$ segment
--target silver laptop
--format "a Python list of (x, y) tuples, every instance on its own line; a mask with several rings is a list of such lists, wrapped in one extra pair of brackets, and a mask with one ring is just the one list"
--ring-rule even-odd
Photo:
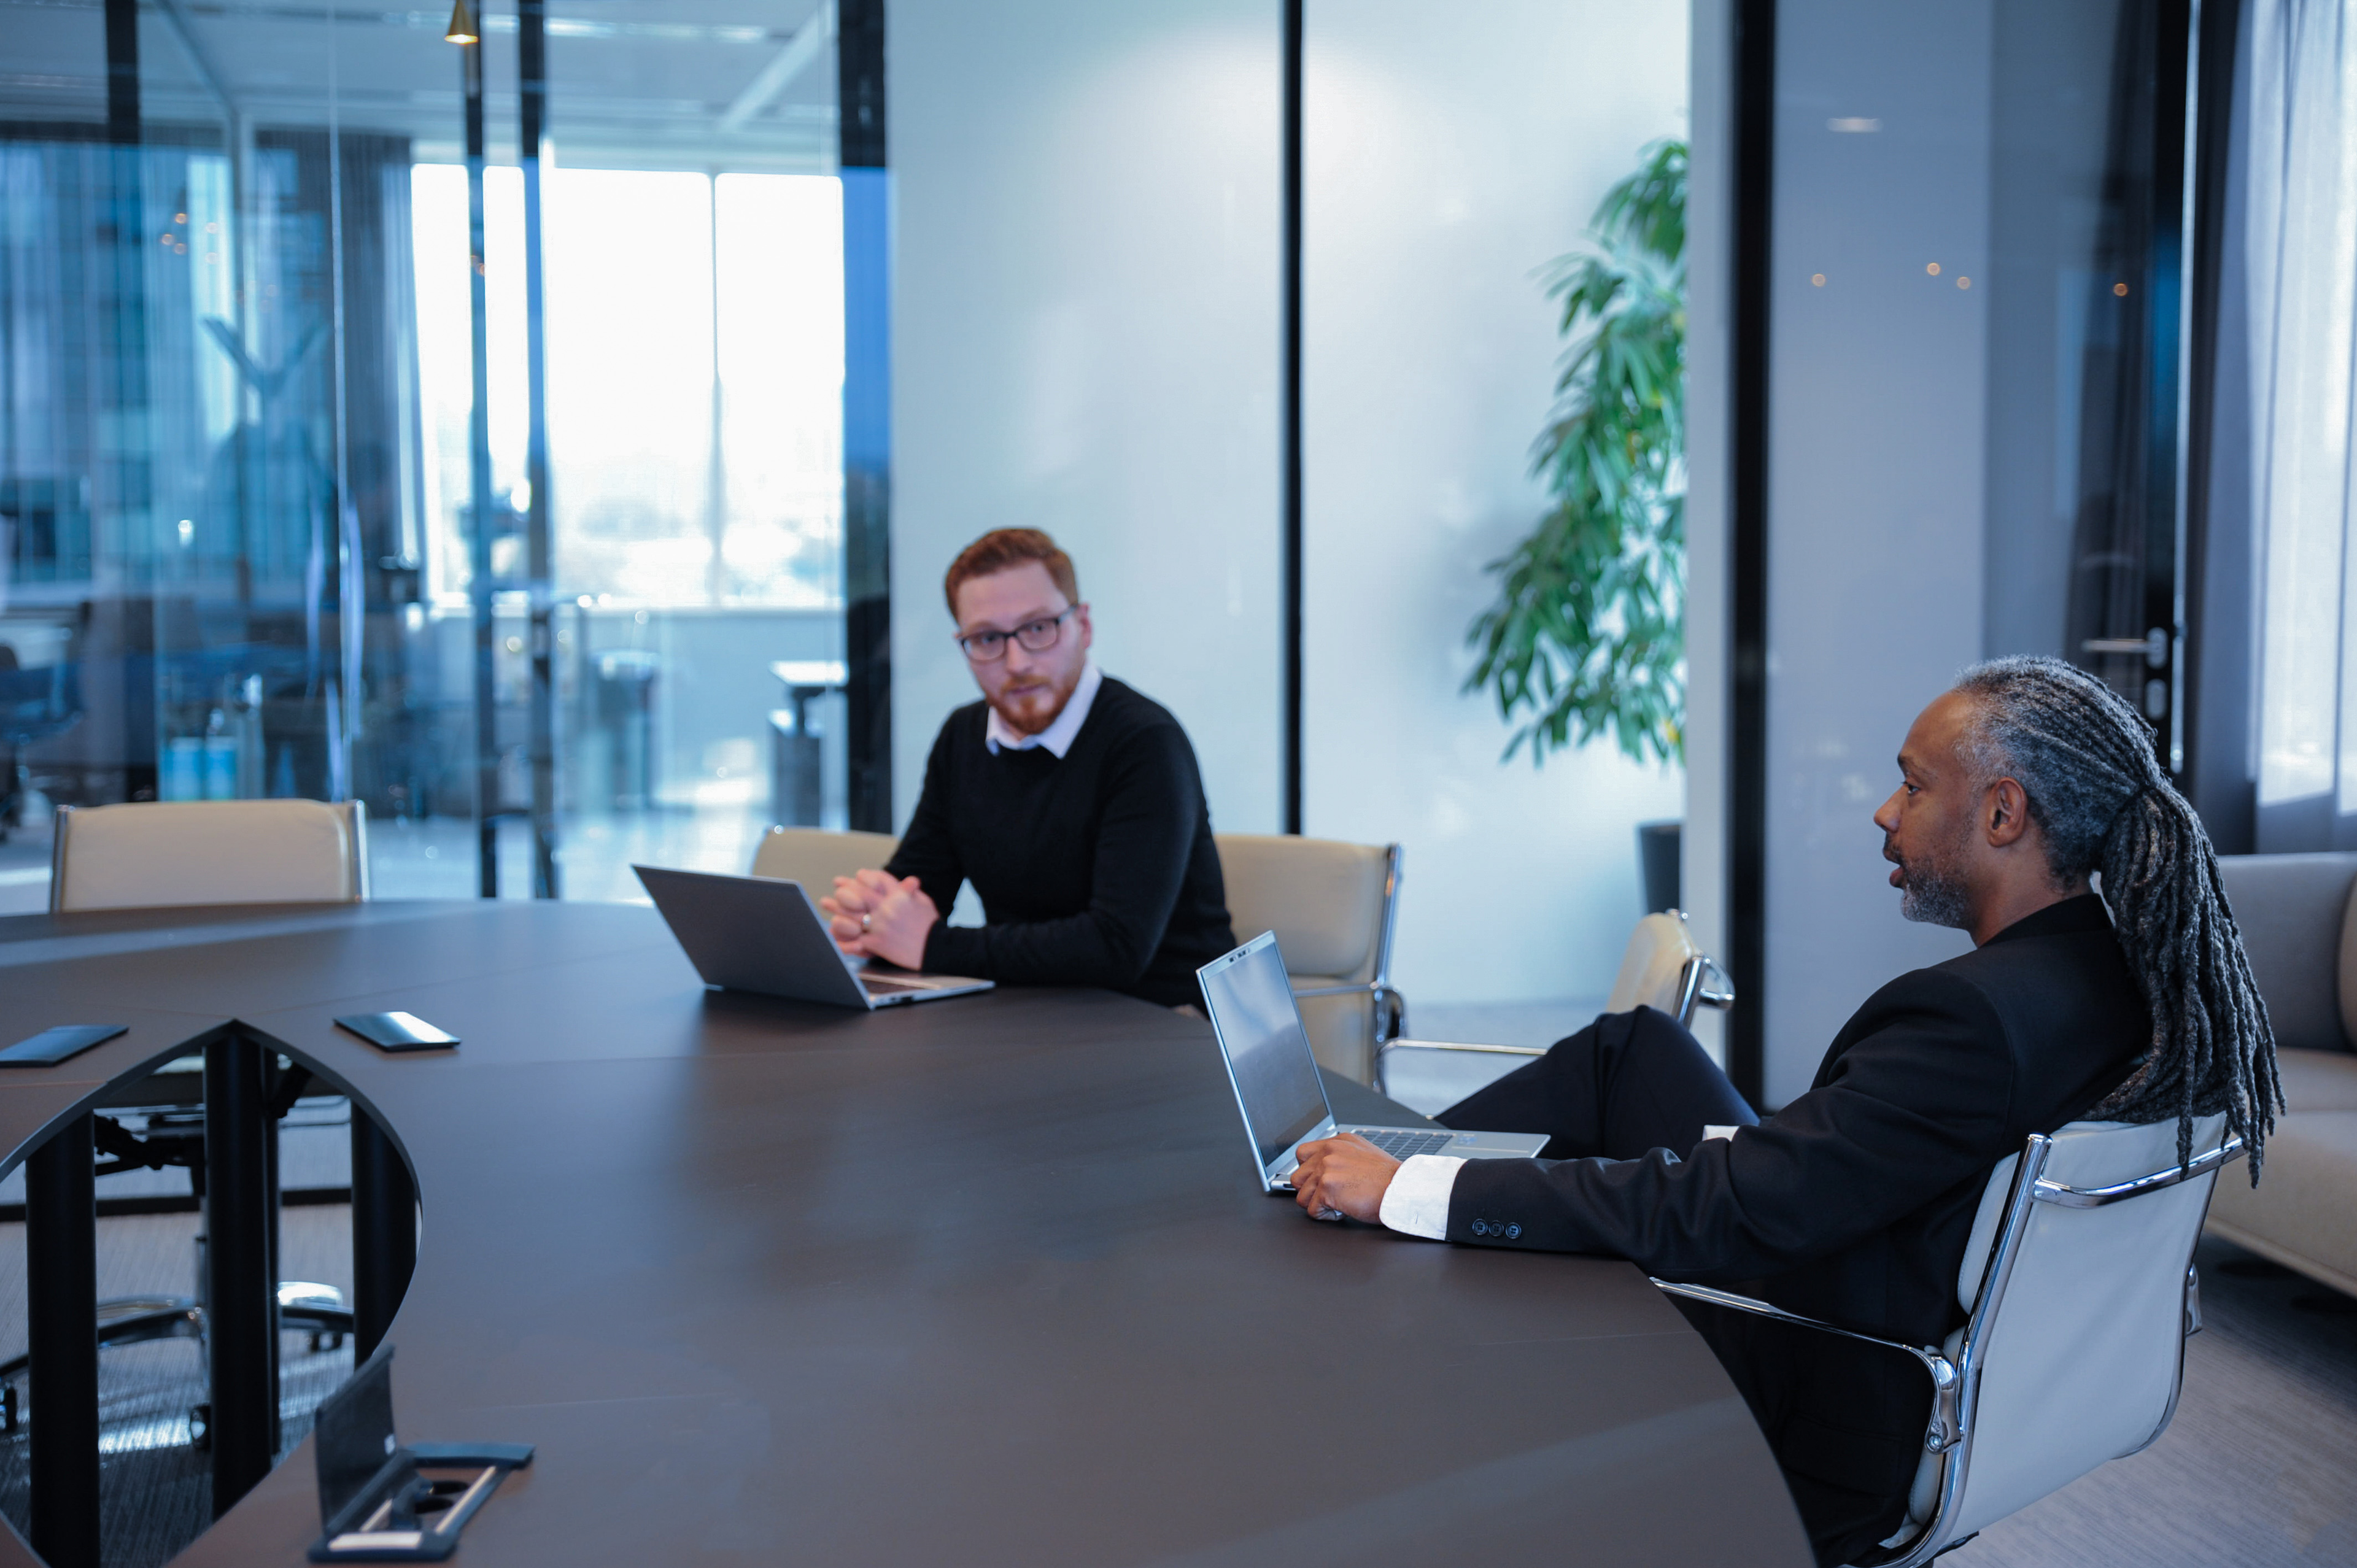
[(706, 985), (869, 1010), (991, 990), (992, 981), (899, 971), (875, 971), (838, 949), (819, 909), (802, 885), (791, 880), (711, 874), (635, 865), (632, 867)]
[(1397, 1159), (1417, 1155), (1512, 1158), (1534, 1157), (1548, 1141), (1544, 1135), (1336, 1123), (1298, 1014), (1275, 933), (1265, 933), (1197, 970), (1198, 978), (1238, 1102), (1265, 1191), (1289, 1192), (1299, 1144), (1347, 1133), (1358, 1134)]

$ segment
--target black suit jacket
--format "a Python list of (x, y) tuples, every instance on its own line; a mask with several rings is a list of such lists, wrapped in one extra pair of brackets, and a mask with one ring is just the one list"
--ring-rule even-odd
[[(2029, 1136), (2076, 1120), (2126, 1077), (2148, 1041), (2147, 1014), (2096, 896), (2057, 903), (2006, 929), (1972, 953), (1898, 978), (1874, 994), (1836, 1036), (1809, 1091), (1760, 1124), (1678, 1155), (1659, 1148), (1640, 1158), (1468, 1162), (1452, 1187), (1448, 1238), (1457, 1242), (1616, 1254), (1664, 1279), (1723, 1285), (1866, 1334), (1931, 1347), (1964, 1320), (1956, 1288), (1970, 1228), (1989, 1172)], [(1706, 1307), (1691, 1313), (1742, 1389), (1784, 1469), (1823, 1561), (1846, 1563), (1898, 1527), (1929, 1416), (1930, 1385), (1919, 1363), (1896, 1352)]]

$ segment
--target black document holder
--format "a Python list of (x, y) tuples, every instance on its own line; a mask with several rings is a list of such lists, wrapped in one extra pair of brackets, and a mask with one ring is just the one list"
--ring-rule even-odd
[(398, 1011), (339, 1016), (333, 1020), (339, 1026), (388, 1052), (400, 1052), (454, 1048), (461, 1043), (459, 1038), (410, 1013)]
[(0, 1068), (47, 1067), (57, 1065), (89, 1048), (126, 1033), (129, 1026), (118, 1025), (70, 1025), (49, 1028), (0, 1050)]
[(307, 1552), (311, 1562), (440, 1561), (455, 1552), (465, 1523), (512, 1470), (530, 1464), (533, 1446), (516, 1444), (427, 1444), (401, 1447), (394, 1437), (390, 1384), (393, 1346), (383, 1344), (338, 1392), (318, 1406), (313, 1431), (324, 1533)]

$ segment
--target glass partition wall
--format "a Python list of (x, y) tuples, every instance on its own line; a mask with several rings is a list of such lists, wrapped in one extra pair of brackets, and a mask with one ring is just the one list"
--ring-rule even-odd
[[(462, 17), (479, 41), (451, 43), (449, 14), (297, 4), (0, 0), (0, 911), (43, 906), (50, 805), (297, 795), (367, 801), (378, 896), (637, 897), (630, 859), (741, 871), (770, 821), (843, 822), (841, 660), (843, 283), (831, 4), (598, 0)], [(544, 81), (534, 231), (522, 152), (527, 77)], [(480, 161), (469, 174), (470, 79)]]

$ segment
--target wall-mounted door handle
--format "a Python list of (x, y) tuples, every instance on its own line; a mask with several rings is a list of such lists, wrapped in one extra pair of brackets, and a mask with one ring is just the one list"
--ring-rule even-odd
[(2168, 628), (2155, 627), (2141, 639), (2092, 639), (2082, 641), (2082, 652), (2095, 654), (2142, 654), (2150, 668), (2158, 669), (2169, 662), (2171, 637)]

